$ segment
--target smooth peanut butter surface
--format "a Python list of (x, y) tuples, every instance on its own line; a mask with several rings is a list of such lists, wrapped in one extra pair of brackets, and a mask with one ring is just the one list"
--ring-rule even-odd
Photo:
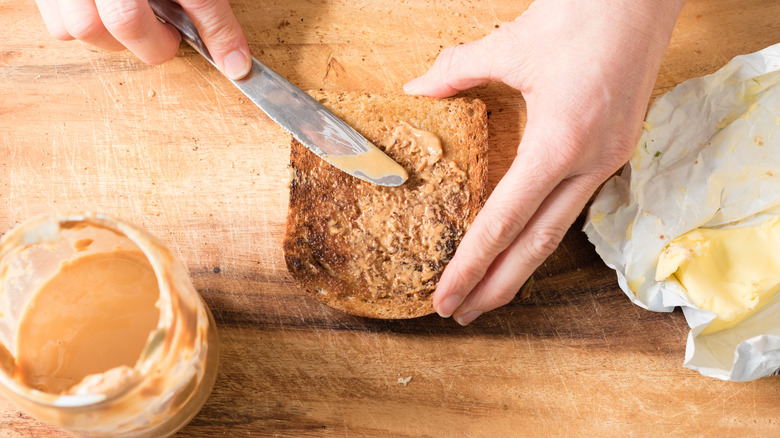
[[(155, 329), (159, 318), (159, 311), (156, 305), (159, 295), (157, 279), (150, 263), (140, 251), (119, 250), (111, 252), (91, 254), (63, 262), (58, 270), (31, 298), (20, 321), (17, 341), (16, 378), (29, 386), (48, 393), (64, 393), (84, 380), (95, 380), (95, 375), (120, 376), (125, 379), (139, 358), (151, 331)], [(111, 383), (100, 377), (101, 384), (97, 386), (103, 390)], [(118, 368), (124, 371), (106, 373)]]

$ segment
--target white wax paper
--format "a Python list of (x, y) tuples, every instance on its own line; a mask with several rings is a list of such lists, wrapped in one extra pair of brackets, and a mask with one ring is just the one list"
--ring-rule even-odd
[(684, 365), (705, 375), (726, 380), (747, 381), (773, 374), (780, 370), (780, 293), (759, 311), (733, 328), (705, 335), (699, 334), (714, 318), (714, 314), (694, 306), (681, 285), (673, 278), (658, 282), (655, 275), (659, 254), (672, 239), (698, 227), (730, 227), (753, 224), (772, 216), (780, 216), (780, 43), (755, 53), (736, 57), (716, 73), (684, 82), (654, 102), (648, 113), (640, 141), (631, 159), (620, 175), (608, 181), (593, 202), (584, 229), (600, 256), (617, 273), (619, 286), (635, 304), (652, 311), (669, 312), (680, 305), (690, 327)]

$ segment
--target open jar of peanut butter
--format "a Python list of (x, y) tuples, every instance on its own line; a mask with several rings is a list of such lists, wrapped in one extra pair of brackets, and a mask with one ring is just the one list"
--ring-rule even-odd
[(171, 435), (191, 420), (204, 404), (216, 379), (219, 351), (218, 338), (213, 317), (192, 285), (185, 267), (151, 234), (128, 223), (102, 215), (78, 213), (73, 215), (36, 217), (7, 233), (0, 242), (0, 391), (33, 417), (79, 436), (105, 436), (118, 437)]

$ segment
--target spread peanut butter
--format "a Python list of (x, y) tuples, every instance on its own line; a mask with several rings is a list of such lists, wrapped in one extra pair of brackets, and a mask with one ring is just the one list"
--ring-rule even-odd
[[(158, 284), (153, 268), (142, 252), (131, 250), (118, 250), (113, 252), (95, 253), (62, 262), (58, 271), (35, 292), (25, 309), (18, 328), (15, 379), (43, 392), (54, 393), (104, 392), (133, 376), (133, 368), (139, 358), (151, 332), (157, 325), (159, 311), (156, 305), (159, 294)], [(80, 241), (77, 249), (83, 248), (86, 242)]]
[[(416, 170), (419, 172), (439, 161), (443, 155), (443, 151), (440, 139), (433, 133), (415, 128), (406, 122), (402, 122), (393, 130), (393, 136), (395, 140), (399, 140), (400, 144), (407, 143), (411, 146), (407, 151), (417, 163)], [(394, 141), (393, 145), (397, 145)]]

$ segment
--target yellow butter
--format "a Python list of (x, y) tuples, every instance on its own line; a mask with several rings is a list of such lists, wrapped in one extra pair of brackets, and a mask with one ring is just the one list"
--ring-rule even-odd
[(658, 282), (673, 275), (685, 289), (693, 304), (699, 308), (713, 312), (718, 316), (701, 334), (707, 334), (734, 327), (771, 300), (780, 289), (780, 217), (774, 217), (758, 225), (724, 229), (696, 229), (678, 237), (668, 244), (659, 257), (656, 275)]

